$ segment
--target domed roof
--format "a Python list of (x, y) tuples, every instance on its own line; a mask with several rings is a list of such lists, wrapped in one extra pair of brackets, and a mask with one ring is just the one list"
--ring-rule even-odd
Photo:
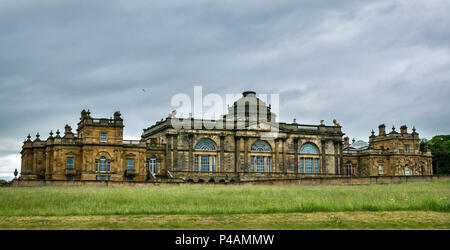
[(262, 121), (260, 120), (271, 121), (275, 121), (276, 115), (271, 112), (271, 105), (267, 106), (267, 104), (256, 96), (256, 92), (252, 91), (246, 91), (242, 93), (243, 95), (241, 98), (234, 102), (232, 106), (228, 108), (228, 114), (224, 115), (224, 119), (234, 117), (234, 121), (242, 120), (249, 121), (251, 117), (256, 121)]

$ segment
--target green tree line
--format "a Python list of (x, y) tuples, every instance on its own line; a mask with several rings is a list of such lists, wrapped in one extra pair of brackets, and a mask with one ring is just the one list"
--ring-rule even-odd
[(432, 158), (433, 172), (435, 174), (450, 174), (450, 135), (438, 135), (429, 140), (423, 139), (421, 142), (421, 150), (425, 151), (428, 147), (432, 154)]

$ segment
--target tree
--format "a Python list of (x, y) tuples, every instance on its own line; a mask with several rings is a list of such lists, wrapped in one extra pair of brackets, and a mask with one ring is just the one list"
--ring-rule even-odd
[(432, 157), (433, 173), (436, 174), (450, 174), (450, 135), (436, 135), (431, 140), (427, 141), (421, 141), (421, 150), (422, 147), (430, 149), (432, 153)]

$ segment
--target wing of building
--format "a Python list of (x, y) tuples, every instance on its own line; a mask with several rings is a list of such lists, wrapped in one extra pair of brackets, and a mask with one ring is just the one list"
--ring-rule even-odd
[[(172, 114), (144, 130), (140, 140), (123, 140), (124, 122), (119, 111), (114, 114), (114, 118), (92, 118), (89, 110), (83, 110), (75, 134), (69, 125), (65, 126), (64, 136), (58, 130), (55, 137), (52, 131), (46, 140), (41, 140), (38, 133), (34, 142), (29, 135), (22, 148), (22, 163), (20, 180), (86, 180), (137, 181), (164, 181), (176, 180), (190, 182), (229, 182), (247, 180), (272, 179), (290, 179), (308, 176), (369, 175), (377, 174), (378, 163), (383, 162), (384, 170), (383, 174), (399, 174), (399, 171), (391, 171), (392, 165), (410, 163), (411, 174), (416, 174), (418, 166), (423, 166), (423, 173), (429, 173), (431, 156), (418, 151), (418, 134), (401, 134), (392, 143), (383, 139), (391, 136), (373, 137), (366, 148), (343, 146), (341, 126), (335, 121), (334, 126), (297, 124), (295, 120), (291, 123), (275, 122), (276, 114), (252, 91), (248, 91), (228, 109), (228, 113), (218, 120), (203, 120), (191, 118), (177, 118)], [(405, 153), (393, 150), (398, 144), (400, 138), (407, 140), (411, 151)], [(377, 145), (384, 145), (388, 151), (384, 151)], [(396, 158), (392, 155), (403, 155)], [(347, 170), (350, 163), (351, 171)]]
[(420, 149), (420, 144), (419, 135), (414, 127), (412, 133), (408, 133), (406, 124), (400, 127), (400, 133), (396, 131), (394, 126), (390, 133), (386, 134), (385, 124), (379, 125), (379, 133), (378, 137), (373, 130), (368, 143), (363, 141), (359, 141), (349, 144), (349, 137), (344, 137), (344, 174), (349, 174), (361, 176), (393, 176), (426, 175), (432, 175), (432, 157), (430, 151), (422, 152)]

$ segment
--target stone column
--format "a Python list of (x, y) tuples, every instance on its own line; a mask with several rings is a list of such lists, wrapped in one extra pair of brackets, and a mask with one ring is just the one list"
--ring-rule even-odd
[(224, 154), (224, 143), (225, 135), (220, 135), (220, 164), (216, 171), (218, 171), (216, 172), (223, 171), (221, 172), (225, 171), (225, 167)]
[(167, 134), (166, 135), (166, 153), (165, 170), (161, 172), (164, 172), (162, 173), (167, 174), (167, 171), (170, 170), (171, 170), (172, 163), (171, 156), (171, 135)]
[(279, 172), (279, 168), (278, 159), (279, 158), (278, 153), (278, 143), (279, 139), (277, 137), (274, 141), (274, 146), (275, 144), (274, 149), (275, 154), (274, 161), (274, 171), (272, 172)]
[(294, 166), (295, 166), (294, 169), (295, 173), (298, 173), (299, 172), (299, 168), (298, 153), (299, 149), (298, 151), (298, 138), (294, 138), (294, 163), (295, 161)]
[(251, 172), (249, 171), (248, 162), (248, 138), (246, 137), (244, 137), (244, 164), (243, 168), (245, 172)]
[(235, 171), (237, 174), (240, 170), (240, 165), (239, 161), (240, 155), (240, 137), (236, 136), (235, 139)]
[(172, 171), (179, 170), (178, 167), (178, 148), (177, 150), (178, 144), (178, 135), (174, 135), (172, 136), (173, 140), (173, 162)]
[[(326, 166), (326, 162), (325, 149), (326, 140), (321, 140), (321, 156), (322, 160), (321, 158), (322, 170), (321, 168), (322, 172), (322, 173), (327, 174)], [(337, 170), (335, 170), (336, 172), (334, 173), (337, 173)]]
[(187, 167), (187, 171), (191, 171), (195, 170), (193, 168), (193, 152), (194, 144), (193, 146), (194, 140), (193, 134), (189, 134), (188, 136), (189, 152), (189, 157), (188, 155), (189, 161), (189, 166)]

